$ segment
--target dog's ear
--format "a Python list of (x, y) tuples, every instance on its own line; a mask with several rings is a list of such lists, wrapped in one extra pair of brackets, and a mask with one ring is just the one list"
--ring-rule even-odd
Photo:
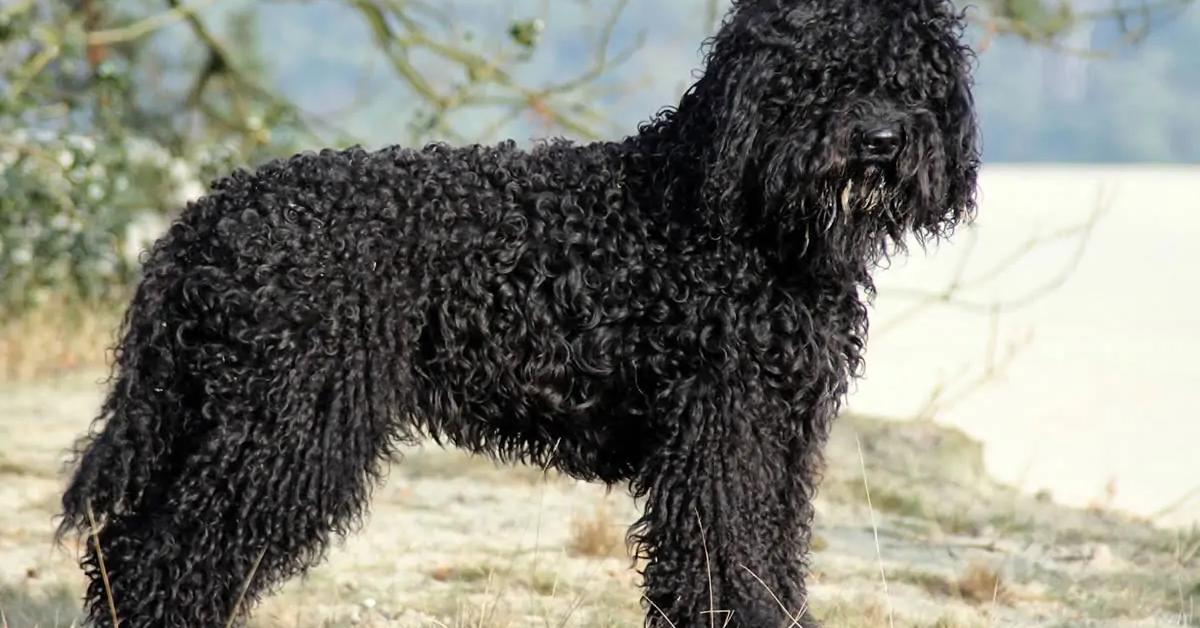
[(729, 233), (737, 230), (745, 216), (728, 215), (741, 206), (750, 183), (748, 176), (763, 128), (763, 100), (770, 77), (770, 68), (765, 59), (751, 59), (741, 64), (719, 64), (724, 76), (717, 77), (716, 86), (722, 91), (706, 101), (712, 108), (713, 139), (705, 156), (706, 182), (706, 198), (714, 202), (714, 209), (718, 209), (718, 218), (722, 232)]
[(918, 170), (933, 179), (920, 182), (926, 198), (926, 211), (917, 217), (916, 230), (918, 237), (936, 237), (952, 234), (956, 225), (973, 220), (976, 208), (976, 186), (981, 157), (980, 137), (971, 89), (971, 73), (974, 57), (969, 48), (952, 40), (947, 46), (951, 53), (947, 55), (954, 70), (949, 76), (950, 85), (945, 96), (931, 107), (936, 118), (930, 122), (940, 128), (941, 134), (929, 133), (927, 139), (940, 141), (939, 145), (927, 147), (918, 153), (926, 156), (938, 156), (936, 167), (926, 166)]
[(689, 96), (694, 121), (703, 120), (702, 128), (694, 128), (688, 131), (704, 141), (700, 148), (700, 166), (703, 179), (701, 193), (702, 210), (712, 237), (722, 237), (735, 234), (742, 228), (747, 217), (744, 213), (749, 188), (758, 184), (752, 177), (757, 155), (765, 140), (767, 96), (770, 83), (778, 67), (769, 59), (770, 52), (767, 48), (751, 49), (745, 42), (717, 41), (707, 64), (708, 70)]
[(694, 207), (711, 238), (721, 238), (736, 234), (759, 217), (747, 215), (768, 174), (764, 152), (775, 139), (769, 137), (769, 128), (783, 107), (780, 101), (791, 90), (782, 54), (790, 45), (790, 35), (780, 32), (780, 17), (790, 17), (779, 0), (733, 0), (730, 10), (716, 35), (707, 42), (703, 75), (684, 95), (677, 108), (663, 113), (656, 122), (668, 128), (674, 149), (682, 152), (671, 157), (687, 175), (679, 176), (669, 184), (667, 195), (688, 199), (687, 206)]
[(958, 131), (947, 138), (947, 149), (948, 161), (951, 165), (953, 174), (948, 187), (948, 204), (950, 209), (946, 222), (954, 223), (973, 220), (976, 208), (976, 187), (981, 158), (980, 136), (970, 88), (969, 67), (962, 71), (961, 77), (954, 94), (947, 108), (946, 114), (954, 120), (954, 128)]

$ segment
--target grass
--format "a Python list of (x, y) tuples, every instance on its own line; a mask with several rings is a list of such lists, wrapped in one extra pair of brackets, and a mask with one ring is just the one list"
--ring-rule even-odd
[(891, 576), (896, 580), (917, 586), (936, 598), (949, 598), (958, 599), (977, 606), (998, 603), (1010, 604), (1016, 601), (1015, 594), (998, 569), (982, 561), (970, 561), (959, 576), (948, 576), (931, 571), (908, 569), (892, 569)]
[(918, 587), (936, 597), (952, 597), (956, 595), (956, 585), (953, 578), (935, 572), (915, 569), (898, 569), (894, 568), (888, 573), (895, 581), (910, 584)]
[(475, 564), (471, 565), (450, 565), (434, 567), (428, 574), (434, 581), (455, 584), (465, 584), (472, 585), (486, 583), (492, 579), (496, 572), (496, 568), (486, 564)]
[(489, 589), (475, 599), (459, 595), (447, 596), (445, 602), (448, 608), (441, 610), (432, 609), (434, 614), (442, 619), (441, 624), (447, 628), (515, 628), (519, 625), (517, 616), (508, 605), (503, 594), (503, 588), (497, 587), (493, 589), (493, 584), (489, 579)]
[(396, 470), (411, 480), (464, 479), (493, 483), (539, 485), (545, 482), (562, 480), (563, 476), (554, 470), (547, 471), (532, 465), (503, 463), (481, 455), (468, 455), (458, 451), (444, 449), (431, 443), (404, 449), (399, 455)]
[[(887, 470), (870, 469), (873, 478), (878, 478), (878, 482), (873, 481), (871, 489), (873, 507), (877, 512), (909, 519), (935, 523), (941, 531), (949, 534), (976, 535), (982, 526), (978, 518), (961, 508), (941, 508), (930, 505), (918, 494), (904, 489), (901, 485), (904, 479), (889, 476)], [(841, 486), (831, 484), (828, 488), (822, 488), (822, 494), (830, 495), (837, 500), (854, 500), (863, 493), (862, 478), (845, 479)]]
[(842, 598), (826, 604), (817, 604), (814, 610), (817, 617), (821, 618), (825, 626), (844, 628), (878, 628), (882, 626), (888, 626), (888, 611), (886, 606), (877, 595), (864, 595), (853, 598)]
[(873, 489), (872, 502), (875, 509), (880, 512), (915, 518), (925, 518), (927, 515), (925, 506), (918, 496), (877, 486)]
[[(888, 608), (893, 604), (898, 628), (974, 628), (991, 625), (1023, 625), (1010, 617), (1070, 617), (1085, 621), (1116, 619), (1195, 627), (1200, 603), (1200, 529), (1150, 533), (1109, 515), (1071, 511), (1028, 497), (1020, 502), (1001, 492), (955, 492), (944, 483), (902, 475), (903, 466), (880, 458), (905, 454), (864, 440), (865, 460), (856, 455), (834, 468), (812, 544), (814, 552), (815, 614), (827, 628), (889, 627)], [(642, 622), (636, 579), (624, 557), (624, 504), (565, 481), (545, 482), (536, 468), (528, 477), (483, 459), (431, 448), (416, 451), (395, 469), (400, 481), (377, 497), (375, 531), (366, 530), (367, 546), (330, 570), (314, 572), (257, 610), (250, 625), (259, 628), (418, 628), (625, 628)], [(75, 620), (79, 592), (54, 588), (64, 572), (77, 577), (77, 569), (14, 553), (41, 572), (0, 591), (0, 610), (8, 620), (0, 628), (68, 628)], [(2, 519), (4, 549), (42, 542), (44, 522), (58, 505), (27, 500), (14, 510), (28, 514), (10, 529)], [(0, 488), (50, 486), (29, 461), (49, 460), (52, 456), (9, 451), (9, 463), (0, 456)], [(1087, 549), (1096, 543), (1108, 544), (1116, 558), (1110, 571), (1087, 565)], [(10, 422), (0, 406), (0, 430), (20, 429), (29, 422), (17, 413)], [(877, 517), (867, 517), (862, 474), (868, 474)], [(863, 532), (873, 520), (879, 523), (881, 546), (870, 546)], [(449, 503), (457, 510), (472, 509), (460, 518), (428, 515)], [(878, 555), (895, 587), (885, 594), (875, 562)], [(1046, 559), (1041, 550), (1048, 549), (1082, 558)], [(970, 538), (944, 538), (947, 528), (963, 529)], [(501, 519), (484, 516), (502, 505), (511, 507)], [(400, 517), (424, 518), (411, 529)], [(7, 568), (9, 556), (0, 550), (0, 564)], [(37, 407), (37, 399), (22, 401), (22, 407)], [(464, 497), (451, 502), (446, 497), (460, 491)]]
[(626, 558), (628, 554), (626, 548), (624, 532), (625, 526), (615, 520), (607, 503), (601, 501), (590, 515), (573, 519), (570, 525), (570, 534), (567, 544), (567, 550), (571, 555), (584, 557), (603, 558), (609, 557)]
[(254, 628), (316, 628), (354, 626), (373, 628), (523, 628), (530, 626), (553, 628), (627, 628), (641, 623), (641, 612), (633, 592), (604, 579), (592, 580), (586, 588), (568, 584), (559, 574), (534, 568), (497, 565), (487, 561), (438, 567), (428, 573), (439, 584), (423, 587), (420, 599), (399, 609), (385, 603), (361, 603), (352, 611), (343, 610), (330, 615), (321, 602), (307, 598), (281, 612), (260, 612), (248, 624)]
[(28, 588), (0, 584), (0, 625), (9, 628), (59, 628), (79, 625), (82, 620), (78, 611), (78, 603), (76, 594), (65, 587), (55, 587), (35, 591)]
[[(1088, 616), (1133, 620), (1141, 620), (1149, 616), (1159, 617), (1168, 616), (1176, 618), (1173, 625), (1188, 626), (1200, 625), (1200, 590), (1191, 593), (1187, 589), (1187, 581), (1177, 579), (1173, 582), (1162, 574), (1134, 571), (1106, 574), (1086, 575), (1050, 588), (1051, 594), (1062, 602), (1080, 610)], [(1200, 581), (1193, 581), (1199, 587)]]
[(973, 604), (980, 604), (1002, 602), (1008, 602), (1012, 600), (1012, 595), (999, 570), (981, 562), (971, 562), (967, 567), (964, 573), (957, 579), (956, 586), (957, 591), (961, 598)]

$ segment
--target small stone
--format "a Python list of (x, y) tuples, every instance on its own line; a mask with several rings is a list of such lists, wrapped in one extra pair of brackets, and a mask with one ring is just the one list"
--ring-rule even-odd
[(1093, 547), (1091, 556), (1087, 563), (1088, 568), (1100, 571), (1106, 571), (1111, 569), (1115, 563), (1115, 557), (1110, 547), (1106, 544), (1099, 544)]

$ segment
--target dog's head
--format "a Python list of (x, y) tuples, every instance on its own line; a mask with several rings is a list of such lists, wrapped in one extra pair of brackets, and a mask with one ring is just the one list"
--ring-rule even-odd
[(821, 241), (861, 260), (875, 260), (912, 233), (922, 240), (948, 233), (957, 223), (972, 216), (979, 154), (970, 76), (973, 55), (961, 41), (963, 18), (947, 0), (735, 0), (731, 12), (709, 46), (705, 72), (672, 113), (677, 138), (702, 140), (696, 151), (704, 182), (699, 204), (717, 233), (757, 233), (795, 254)]

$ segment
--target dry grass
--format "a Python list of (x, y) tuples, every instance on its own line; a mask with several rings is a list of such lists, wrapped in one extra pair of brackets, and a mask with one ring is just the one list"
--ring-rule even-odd
[(933, 572), (914, 569), (892, 569), (889, 574), (894, 580), (916, 586), (935, 597), (958, 597), (958, 586), (957, 579)]
[(124, 305), (110, 302), (91, 302), (59, 296), (23, 312), (6, 314), (0, 310), (0, 380), (25, 381), (59, 375), (83, 368), (102, 366), (107, 363), (107, 349), (114, 344), (115, 332), (119, 325)]
[(498, 588), (494, 591), (490, 590), (493, 585), (489, 581), (489, 590), (476, 601), (461, 597), (456, 597), (454, 604), (455, 608), (449, 616), (448, 623), (443, 623), (444, 628), (516, 628), (519, 624), (515, 615), (506, 603), (502, 588)]
[(610, 507), (601, 501), (590, 515), (575, 518), (571, 523), (567, 549), (569, 553), (576, 556), (593, 557), (609, 557), (626, 558), (627, 554), (624, 533), (625, 527), (614, 519)]
[(996, 568), (982, 562), (975, 561), (968, 564), (962, 573), (956, 577), (949, 577), (929, 571), (913, 570), (893, 570), (891, 574), (894, 579), (917, 586), (935, 597), (947, 597), (956, 598), (975, 605), (983, 605), (995, 603), (1010, 603), (1014, 601), (1014, 593), (1001, 574)]
[(446, 565), (438, 566), (430, 570), (428, 576), (438, 582), (475, 584), (490, 581), (497, 571), (494, 567), (484, 564), (476, 564), (474, 565)]
[(484, 455), (473, 455), (460, 450), (447, 449), (433, 443), (425, 443), (402, 450), (395, 459), (398, 471), (411, 481), (424, 481), (450, 478), (502, 484), (521, 484), (540, 487), (544, 483), (562, 481), (566, 477), (554, 470), (546, 470), (534, 465), (505, 463)]
[(966, 612), (955, 612), (951, 611), (941, 616), (934, 622), (930, 628), (981, 628), (995, 624), (983, 617), (972, 615)]
[(75, 592), (59, 587), (35, 592), (19, 587), (0, 585), (0, 628), (63, 628), (80, 625)]
[(889, 626), (889, 621), (894, 621), (895, 628), (981, 628), (991, 624), (971, 611), (948, 611), (933, 620), (925, 619), (896, 618), (889, 620), (888, 607), (879, 595), (862, 595), (855, 597), (840, 598), (818, 605), (815, 614), (826, 628), (877, 628)]
[(859, 596), (852, 599), (838, 599), (824, 605), (819, 605), (815, 610), (816, 616), (820, 618), (825, 626), (840, 628), (877, 628), (889, 625), (889, 614), (887, 606), (876, 596)]
[(980, 562), (972, 562), (967, 567), (964, 572), (958, 579), (956, 585), (957, 591), (963, 600), (976, 604), (982, 604), (1011, 601), (1011, 593), (1002, 576), (998, 570), (991, 566)]
[[(411, 453), (397, 470), (401, 480), (378, 497), (376, 529), (366, 552), (347, 551), (337, 568), (315, 574), (304, 587), (283, 593), (249, 624), (258, 628), (617, 628), (640, 625), (644, 613), (637, 600), (637, 579), (623, 558), (624, 523), (637, 514), (596, 491), (574, 491), (568, 479), (547, 482), (540, 472), (514, 482), (513, 470), (484, 459), (430, 447)], [(911, 480), (872, 470), (870, 489), (875, 520), (886, 544), (842, 555), (851, 542), (867, 545), (863, 456), (856, 457), (832, 486), (845, 486), (847, 493), (822, 516), (835, 523), (813, 538), (813, 550), (822, 551), (815, 580), (834, 592), (821, 591), (814, 600), (814, 613), (829, 628), (883, 628), (890, 624), (888, 605), (894, 603), (896, 628), (971, 628), (1010, 623), (1009, 617), (1125, 618), (1152, 625), (1161, 617), (1179, 618), (1175, 625), (1196, 626), (1200, 587), (1194, 568), (1200, 561), (1200, 533), (1195, 530), (1119, 539), (1132, 528), (1116, 519), (1093, 531), (1074, 518), (1043, 521), (1007, 502), (993, 508), (959, 508), (962, 517), (990, 530), (986, 539), (962, 539), (963, 552), (950, 559), (925, 560), (903, 544), (918, 548), (925, 533), (932, 548), (946, 541), (926, 517), (958, 508), (957, 502), (942, 503), (939, 481), (911, 487), (918, 499), (907, 499), (897, 487)], [(52, 494), (46, 505), (32, 498), (6, 509), (26, 511), (30, 516), (0, 521), (8, 545), (0, 549), (0, 566), (9, 567), (10, 555), (44, 570), (14, 587), (0, 583), (0, 608), (12, 628), (67, 628), (77, 616), (79, 587), (59, 592), (57, 582), (76, 579), (51, 579), (50, 564), (17, 551), (20, 544), (42, 542), (49, 515), (58, 507)], [(1104, 540), (1118, 557), (1135, 556), (1149, 566), (1135, 569), (1117, 560), (1113, 571), (1091, 571), (1074, 558), (1065, 570), (1031, 572), (996, 558), (996, 551), (971, 549), (1016, 530), (1027, 536), (1040, 528), (1048, 527), (1041, 537), (1074, 546)], [(28, 438), (0, 453), (0, 484), (58, 491), (58, 485), (47, 481), (57, 444), (43, 448)], [(39, 432), (57, 423), (84, 421), (78, 405), (46, 403), (45, 416), (33, 412), (41, 402), (27, 395), (9, 412), (0, 404), (0, 437), (29, 433), (25, 426), (37, 423)], [(437, 529), (453, 531), (426, 545), (391, 540)], [(885, 575), (890, 583), (906, 583), (883, 593), (878, 571), (871, 568), (881, 554), (892, 562)], [(512, 503), (502, 526), (484, 515)], [(453, 518), (429, 515), (441, 508), (464, 510)], [(423, 577), (394, 584), (392, 573)], [(525, 510), (550, 503), (545, 516)], [(880, 515), (881, 501), (900, 512)], [(918, 522), (903, 514), (915, 511), (925, 513)], [(47, 387), (45, 395), (61, 395), (63, 389)], [(439, 490), (421, 490), (426, 481)], [(530, 532), (538, 533), (530, 552)], [(1047, 558), (1036, 564), (1054, 566)]]

